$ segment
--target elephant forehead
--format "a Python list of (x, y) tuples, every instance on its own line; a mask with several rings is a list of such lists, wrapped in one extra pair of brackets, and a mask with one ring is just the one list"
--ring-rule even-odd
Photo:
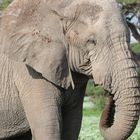
[[(73, 1), (71, 0), (69, 3), (65, 4), (63, 4), (59, 3), (59, 10), (57, 11), (61, 11), (60, 13), (62, 12), (62, 16), (63, 14), (67, 17), (68, 15), (68, 17), (75, 14), (81, 14), (85, 18), (89, 18), (90, 20), (97, 19), (97, 18), (99, 15), (101, 13), (107, 14), (107, 12), (101, 12), (103, 11), (111, 11), (111, 12), (116, 9), (117, 11), (119, 8), (119, 7), (116, 1), (114, 0), (99, 0), (101, 1), (97, 0), (73, 0)], [(62, 8), (62, 11), (61, 10)]]
[(82, 21), (87, 22), (93, 24), (94, 21), (98, 19), (100, 14), (103, 10), (101, 6), (95, 4), (91, 4), (86, 2), (87, 3), (82, 3), (82, 4), (77, 6), (77, 8), (81, 16), (80, 16)]
[(96, 14), (100, 13), (102, 11), (102, 7), (98, 5), (93, 4), (95, 5), (85, 2), (87, 3), (81, 3), (83, 4), (77, 6), (80, 6), (80, 11), (85, 11), (82, 13), (89, 17)]
[[(118, 11), (119, 7), (116, 1), (114, 0), (73, 0), (75, 1), (71, 4), (74, 5), (79, 5), (81, 8), (83, 4), (89, 5), (88, 6), (88, 8), (91, 9), (93, 9), (90, 11), (94, 12), (91, 14), (95, 14), (101, 11), (109, 11), (107, 10), (111, 11), (115, 9), (117, 9)], [(90, 8), (89, 7), (90, 5)]]
[(93, 3), (95, 4), (88, 2), (90, 1), (78, 0), (80, 1), (74, 0), (76, 1), (72, 0), (74, 1), (72, 2), (64, 8), (64, 7), (62, 8), (58, 8), (62, 10), (57, 10), (61, 12), (59, 13), (65, 17), (80, 17), (80, 19), (82, 22), (83, 20), (85, 24), (87, 21), (90, 22), (98, 18), (96, 17), (99, 17), (99, 14), (103, 11), (102, 7), (97, 4)]
[[(68, 3), (64, 5), (70, 6), (70, 5), (77, 5), (77, 4), (82, 4), (82, 3), (97, 4), (101, 5), (103, 8), (104, 6), (109, 6), (111, 3), (116, 3), (116, 1), (115, 0), (70, 0), (69, 2), (68, 0), (60, 0), (60, 2), (62, 2), (61, 5), (62, 3)], [(105, 4), (103, 5), (103, 4)], [(63, 1), (63, 2), (62, 1)]]

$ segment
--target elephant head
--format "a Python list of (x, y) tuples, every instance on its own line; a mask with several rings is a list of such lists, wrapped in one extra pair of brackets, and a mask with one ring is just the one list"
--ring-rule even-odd
[(128, 138), (132, 133), (136, 125), (139, 118), (140, 104), (140, 96), (138, 78), (136, 70), (136, 66), (133, 61), (129, 43), (129, 32), (120, 12), (119, 8), (115, 0), (40, 0), (25, 0), (21, 2), (15, 0), (4, 13), (1, 22), (2, 27), (1, 32), (1, 52), (3, 52), (16, 61), (20, 61), (31, 67), (36, 71), (42, 74), (45, 79), (56, 85), (66, 89), (71, 85), (74, 87), (71, 71), (78, 72), (93, 77), (95, 83), (103, 86), (105, 90), (109, 92), (113, 97), (115, 107), (114, 120), (108, 125), (109, 116), (110, 104), (112, 105), (112, 100), (102, 115), (100, 128), (102, 136), (107, 140), (123, 140)]

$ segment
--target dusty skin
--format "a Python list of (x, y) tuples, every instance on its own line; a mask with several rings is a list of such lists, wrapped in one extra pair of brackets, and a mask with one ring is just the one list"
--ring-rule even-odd
[[(132, 53), (130, 52), (129, 39), (129, 31), (123, 18), (120, 13), (120, 10), (115, 0), (21, 0), (14, 0), (10, 6), (6, 9), (1, 17), (0, 26), (0, 102), (0, 140), (77, 140), (81, 125), (83, 99), (87, 82), (91, 76), (95, 83), (103, 86), (106, 91), (110, 94), (109, 101), (102, 115), (100, 126), (101, 133), (105, 140), (126, 140), (132, 133), (136, 126), (139, 117), (140, 105), (140, 96), (138, 78), (136, 70), (136, 66), (132, 58)], [(114, 106), (115, 108), (114, 117), (110, 115)]]

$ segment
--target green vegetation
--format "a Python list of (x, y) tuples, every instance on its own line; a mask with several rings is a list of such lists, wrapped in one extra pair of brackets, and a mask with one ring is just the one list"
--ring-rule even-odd
[[(101, 112), (100, 108), (99, 110), (97, 106), (93, 101), (92, 96), (86, 96), (84, 99), (84, 104), (83, 115), (89, 117), (94, 116), (95, 117), (99, 117), (101, 113)], [(95, 98), (94, 100), (96, 100)]]
[(91, 96), (97, 96), (104, 95), (104, 89), (102, 87), (98, 86), (94, 86), (93, 82), (90, 80), (88, 83), (86, 91), (86, 95)]
[(93, 113), (94, 112), (95, 113), (97, 111), (101, 111), (103, 108), (105, 104), (106, 98), (105, 93), (106, 95), (106, 93), (102, 87), (100, 86), (94, 86), (93, 82), (90, 80), (88, 83), (86, 91), (86, 95), (89, 96), (91, 96), (91, 100), (95, 106), (94, 109)]
[(0, 5), (0, 10), (2, 10), (6, 8), (11, 2), (13, 0), (3, 0), (3, 1)]
[(136, 2), (138, 2), (136, 3), (140, 2), (140, 0), (116, 0), (121, 3), (123, 2), (127, 4), (128, 4)]
[(132, 51), (137, 54), (140, 54), (140, 44), (139, 43), (135, 43), (133, 44), (132, 45)]
[(89, 117), (94, 117), (92, 116), (96, 117), (99, 117), (101, 115), (101, 111), (100, 110), (96, 110), (92, 108), (88, 109), (83, 109), (83, 115)]

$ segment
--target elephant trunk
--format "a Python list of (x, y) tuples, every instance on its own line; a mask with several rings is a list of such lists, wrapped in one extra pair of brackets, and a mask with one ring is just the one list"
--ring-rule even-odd
[[(114, 58), (115, 58), (113, 63), (112, 70), (111, 96), (109, 98), (109, 103), (106, 105), (101, 117), (100, 126), (101, 135), (103, 136), (105, 140), (125, 140), (131, 135), (135, 128), (137, 124), (139, 118), (140, 106), (140, 95), (138, 77), (136, 70), (135, 64), (133, 63), (131, 55), (129, 51), (127, 51), (128, 49), (128, 45), (126, 41), (121, 41), (123, 42), (119, 42), (119, 48), (117, 43), (117, 47), (112, 47), (115, 49), (119, 49), (114, 51), (116, 52), (113, 57)], [(114, 114), (113, 116), (112, 118), (112, 114)], [(114, 111), (113, 109), (114, 106)]]
[[(112, 105), (114, 105), (110, 98), (112, 98), (113, 97), (109, 97), (109, 103), (106, 105), (101, 117), (100, 126), (101, 133), (105, 140), (126, 140), (132, 133), (136, 126), (137, 122), (139, 118), (139, 108), (137, 103), (139, 99), (137, 97), (133, 97), (131, 100), (132, 97), (125, 97), (128, 99), (126, 99), (121, 100), (120, 98), (119, 104), (121, 105), (116, 105), (114, 111)], [(114, 114), (113, 118), (112, 119), (112, 114)], [(127, 103), (130, 102), (132, 103)]]

